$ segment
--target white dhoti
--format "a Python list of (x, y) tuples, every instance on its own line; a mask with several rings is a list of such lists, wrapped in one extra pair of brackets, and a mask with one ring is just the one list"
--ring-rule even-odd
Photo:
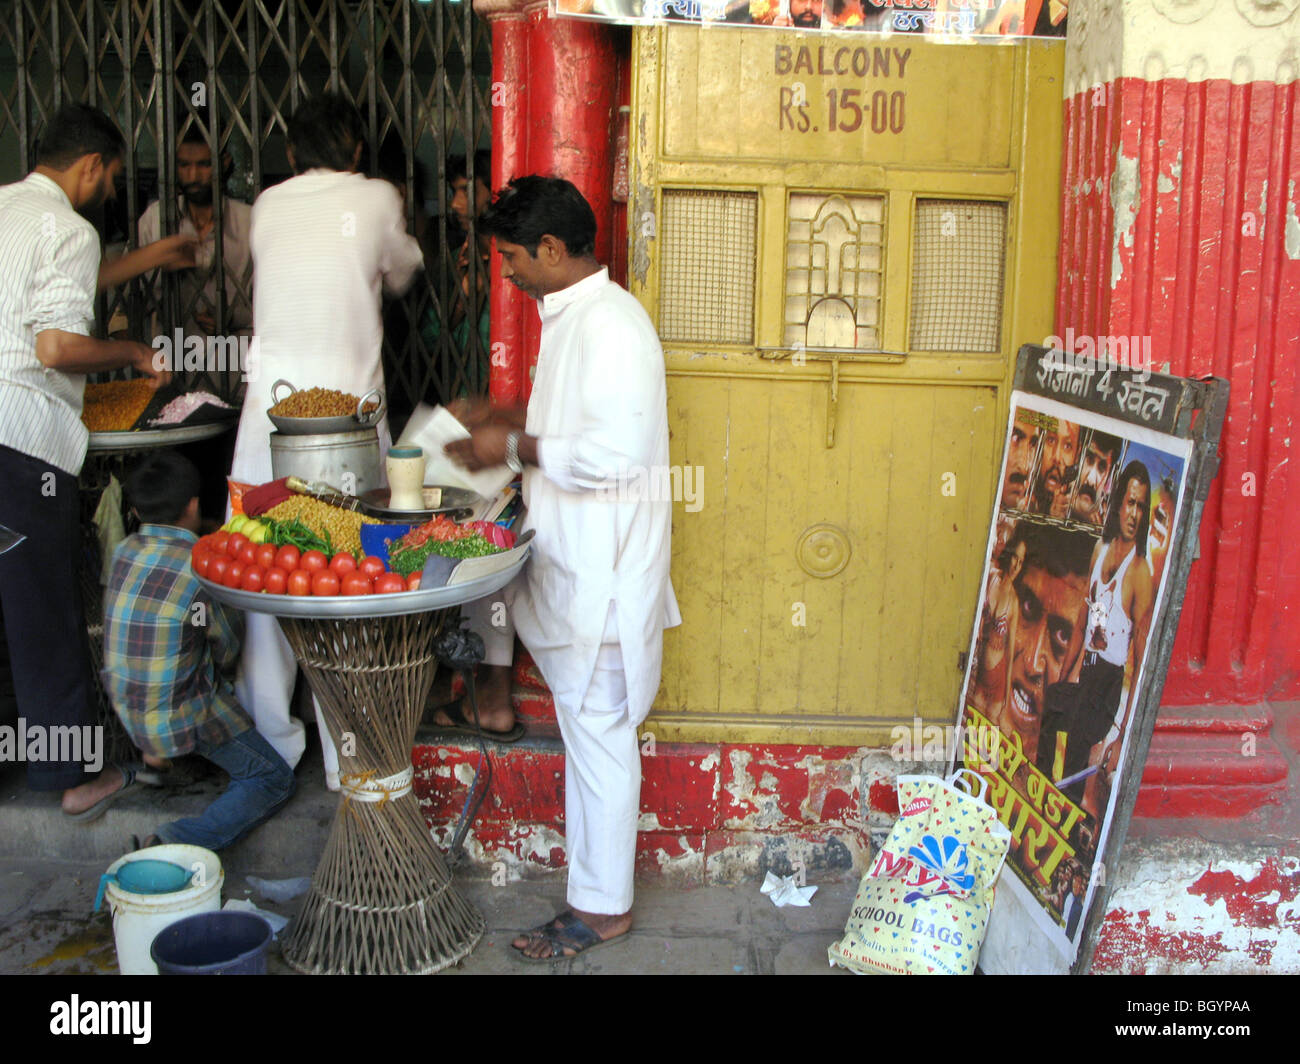
[[(236, 697), (251, 716), (257, 730), (292, 769), (297, 767), (305, 749), (306, 741), (304, 725), (290, 713), (298, 666), (288, 642), (276, 619), (271, 615), (249, 612), (246, 616), (246, 633), (235, 683)], [(324, 767), (331, 786), (337, 778), (339, 770), (338, 754), (317, 701), (313, 695), (313, 703), (321, 739)]]
[(602, 645), (587, 695), (578, 714), (571, 714), (557, 706), (557, 716), (565, 746), (565, 830), (568, 870), (567, 901), (572, 908), (587, 912), (613, 915), (628, 912), (632, 908), (636, 834), (640, 797), (641, 765), (635, 725), (628, 718), (627, 688), (621, 652), (617, 644)]
[(461, 617), (468, 621), (468, 629), (483, 638), (485, 650), (484, 664), (490, 666), (509, 666), (513, 664), (515, 629), (510, 619), (502, 591), (493, 595), (461, 605)]

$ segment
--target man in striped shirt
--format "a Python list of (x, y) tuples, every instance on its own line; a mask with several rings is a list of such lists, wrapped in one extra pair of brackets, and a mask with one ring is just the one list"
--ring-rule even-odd
[[(0, 557), (0, 596), (18, 704), (28, 730), (44, 729), (48, 740), (57, 728), (93, 726), (97, 715), (79, 580), (81, 545), (77, 478), (86, 454), (87, 432), (80, 420), (86, 373), (129, 366), (163, 382), (169, 374), (154, 367), (152, 347), (138, 342), (98, 340), (90, 336), (100, 258), (99, 238), (94, 226), (77, 212), (111, 199), (126, 145), (112, 121), (98, 109), (76, 104), (62, 107), (50, 119), (39, 144), (35, 170), (23, 181), (0, 187), (0, 523), (26, 535), (26, 541)], [(28, 763), (28, 786), (37, 790), (63, 790), (63, 812), (78, 819), (94, 819), (130, 783), (131, 773), (114, 765), (90, 778), (83, 762), (51, 759)]]

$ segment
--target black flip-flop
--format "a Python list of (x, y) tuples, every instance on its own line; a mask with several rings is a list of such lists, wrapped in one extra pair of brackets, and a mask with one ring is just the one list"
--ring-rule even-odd
[(112, 767), (120, 772), (123, 778), (123, 786), (82, 812), (76, 814), (62, 813), (68, 820), (75, 823), (87, 823), (95, 821), (104, 815), (112, 804), (135, 787), (135, 773), (131, 767), (114, 763)]
[[(540, 938), (546, 941), (549, 947), (549, 955), (533, 958), (511, 943), (509, 948), (517, 959), (525, 963), (553, 963), (557, 961), (572, 959), (586, 952), (624, 940), (626, 933), (605, 940), (570, 910), (557, 915), (552, 921), (524, 933), (529, 940)], [(572, 954), (564, 953), (566, 949), (574, 950)]]
[[(435, 708), (434, 713), (441, 709), (451, 720), (452, 724), (444, 724), (431, 720), (428, 726), (437, 732), (476, 737), (479, 731), (464, 715), (464, 698), (460, 698)], [(526, 728), (517, 720), (510, 730), (504, 732), (483, 728), (481, 733), (485, 739), (502, 744), (511, 744), (516, 742), (526, 734)]]

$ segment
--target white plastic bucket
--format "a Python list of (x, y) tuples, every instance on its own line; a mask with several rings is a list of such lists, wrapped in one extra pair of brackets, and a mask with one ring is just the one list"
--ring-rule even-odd
[(118, 859), (107, 870), (110, 875), (129, 861), (149, 858), (173, 862), (193, 872), (190, 887), (172, 893), (147, 895), (128, 892), (114, 881), (108, 884), (105, 896), (113, 914), (114, 933), (120, 973), (124, 975), (155, 975), (159, 973), (150, 955), (150, 948), (155, 935), (173, 923), (192, 914), (219, 910), (224, 873), (218, 855), (201, 847), (179, 844), (164, 844), (131, 853)]

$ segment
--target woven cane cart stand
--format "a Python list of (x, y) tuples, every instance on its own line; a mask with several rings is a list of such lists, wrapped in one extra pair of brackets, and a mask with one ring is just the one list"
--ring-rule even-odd
[(341, 802), (305, 903), (283, 943), (283, 956), (292, 967), (307, 974), (430, 974), (456, 963), (469, 954), (485, 930), (482, 915), (457, 892), (412, 791), (411, 747), (437, 665), (432, 643), (457, 606), (501, 589), (523, 564), (522, 556), (508, 570), (452, 587), (353, 599), (292, 598), (235, 591), (202, 581), (215, 598), (235, 607), (275, 613), (319, 703), (340, 758)]

